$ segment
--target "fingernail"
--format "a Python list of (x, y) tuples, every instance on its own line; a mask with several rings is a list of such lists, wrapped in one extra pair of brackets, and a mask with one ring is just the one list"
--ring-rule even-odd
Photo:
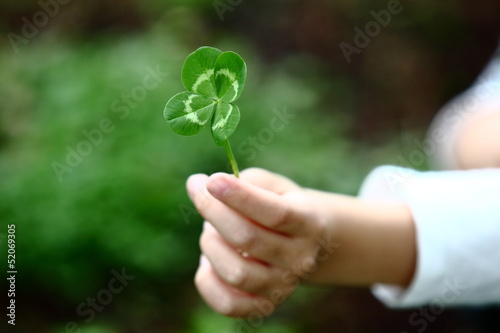
[(217, 177), (212, 179), (208, 182), (207, 187), (208, 191), (213, 195), (217, 197), (222, 197), (226, 195), (229, 190), (229, 185), (228, 180), (224, 177)]

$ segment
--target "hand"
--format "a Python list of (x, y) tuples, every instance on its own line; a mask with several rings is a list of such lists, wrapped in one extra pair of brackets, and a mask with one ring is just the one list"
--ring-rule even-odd
[(266, 316), (272, 313), (296, 288), (302, 279), (309, 279), (316, 270), (318, 256), (322, 248), (318, 242), (325, 234), (326, 222), (318, 213), (309, 193), (288, 179), (261, 169), (247, 169), (241, 173), (240, 180), (229, 174), (215, 174), (209, 177), (201, 174), (191, 176), (188, 180), (187, 185), (189, 196), (202, 216), (206, 219), (200, 241), (202, 253), (195, 281), (200, 294), (211, 307), (222, 314), (235, 317)]
[(301, 188), (288, 179), (261, 169), (249, 169), (242, 172), (240, 180), (227, 174), (203, 175), (193, 175), (188, 179), (187, 186), (189, 194), (199, 212), (206, 220), (200, 240), (202, 254), (195, 280), (196, 285), (201, 295), (210, 306), (220, 313), (230, 316), (255, 318), (271, 314), (296, 288), (303, 281), (331, 285), (369, 286), (375, 283), (395, 284), (406, 288), (412, 280), (416, 265), (415, 227), (411, 211), (404, 203), (367, 201), (353, 197)]

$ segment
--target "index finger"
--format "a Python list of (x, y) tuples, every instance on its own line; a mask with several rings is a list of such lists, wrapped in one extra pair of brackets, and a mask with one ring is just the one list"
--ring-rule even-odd
[(253, 221), (269, 229), (283, 233), (294, 235), (303, 234), (306, 230), (305, 224), (307, 216), (302, 210), (300, 204), (295, 202), (288, 194), (293, 192), (288, 192), (282, 195), (266, 190), (231, 176), (223, 174), (216, 174), (211, 176), (207, 184), (207, 190), (216, 198), (234, 210)]

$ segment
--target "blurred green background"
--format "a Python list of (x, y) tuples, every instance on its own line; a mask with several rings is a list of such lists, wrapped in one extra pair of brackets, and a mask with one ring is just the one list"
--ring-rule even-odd
[[(388, 311), (365, 290), (349, 288), (302, 288), (273, 316), (257, 327), (213, 313), (198, 297), (192, 282), (199, 255), (198, 240), (202, 219), (195, 212), (185, 192), (184, 183), (189, 174), (229, 171), (224, 150), (212, 143), (208, 131), (189, 139), (172, 134), (161, 115), (167, 99), (183, 89), (179, 72), (186, 56), (201, 45), (237, 51), (248, 63), (247, 84), (239, 103), (242, 113), (240, 126), (231, 140), (240, 167), (258, 166), (289, 176), (301, 185), (355, 195), (366, 173), (379, 164), (407, 164), (408, 154), (416, 149), (415, 141), (424, 139), (426, 126), (445, 101), (470, 85), (498, 43), (499, 7), (495, 1), (402, 2), (403, 10), (348, 63), (339, 47), (340, 42), (353, 43), (354, 27), (362, 27), (373, 18), (369, 11), (387, 9), (387, 1), (296, 1), (202, 0), (152, 1), (126, 0), (45, 2), (4, 0), (0, 5), (2, 39), (0, 43), (0, 234), (6, 234), (8, 224), (17, 224), (17, 332), (196, 332), (417, 332), (407, 321), (413, 311)], [(498, 332), (497, 310), (447, 310), (427, 326), (427, 332)], [(80, 305), (104, 293), (115, 273), (123, 271), (136, 277), (104, 307), (95, 310), (95, 319), (78, 311)], [(274, 114), (285, 111), (294, 116), (281, 132), (267, 132)], [(409, 166), (425, 170), (425, 160)], [(30, 31), (25, 22), (41, 24)], [(258, 139), (258, 146), (249, 149), (252, 138)], [(6, 279), (1, 280), (2, 294), (7, 288)], [(6, 260), (2, 242), (2, 272)], [(48, 2), (59, 7), (45, 7)]]

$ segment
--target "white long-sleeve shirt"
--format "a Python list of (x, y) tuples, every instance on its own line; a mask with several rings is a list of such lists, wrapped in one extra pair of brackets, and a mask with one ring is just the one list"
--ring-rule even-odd
[(500, 169), (452, 170), (459, 168), (452, 152), (459, 133), (472, 118), (483, 116), (492, 112), (500, 112), (500, 49), (490, 64), (472, 87), (447, 105), (436, 117), (429, 131), (426, 146), (431, 162), (435, 167), (449, 171), (433, 171), (421, 172), (396, 166), (382, 166), (371, 172), (365, 180), (360, 192), (360, 197), (372, 200), (405, 202), (411, 210), (416, 229), (417, 261), (416, 272), (410, 286), (406, 289), (389, 285), (374, 285), (372, 290), (376, 297), (389, 307), (413, 307), (426, 304), (444, 306), (500, 304)]
[(359, 197), (372, 200), (405, 202), (411, 210), (416, 227), (417, 261), (416, 271), (411, 285), (406, 289), (394, 286), (382, 285), (374, 285), (373, 290), (374, 294), (387, 305), (393, 307), (410, 307), (437, 302), (453, 305), (469, 305), (493, 303), (500, 303), (500, 169), (482, 169), (466, 171), (448, 171), (420, 172), (395, 166), (383, 166), (376, 169), (366, 178)]

